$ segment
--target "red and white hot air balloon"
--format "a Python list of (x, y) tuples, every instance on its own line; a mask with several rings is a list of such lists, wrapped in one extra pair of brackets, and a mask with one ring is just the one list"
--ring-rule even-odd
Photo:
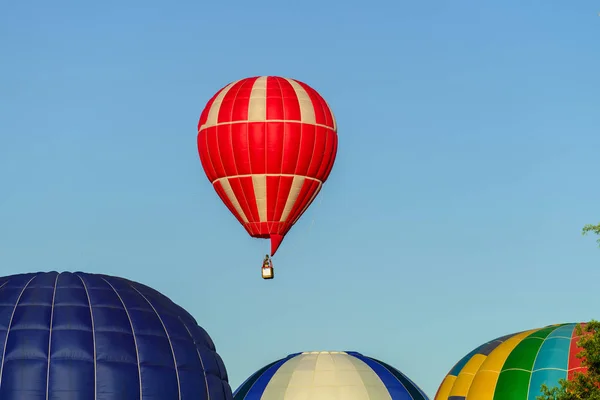
[(336, 122), (333, 114), (327, 103), (313, 88), (298, 80), (272, 76), (263, 76), (243, 79), (229, 84), (220, 90), (208, 101), (199, 119), (197, 140), (200, 159), (205, 172), (220, 198), (252, 237), (271, 239), (271, 257), (275, 254), (285, 235), (313, 201), (331, 172), (336, 156), (338, 143)]

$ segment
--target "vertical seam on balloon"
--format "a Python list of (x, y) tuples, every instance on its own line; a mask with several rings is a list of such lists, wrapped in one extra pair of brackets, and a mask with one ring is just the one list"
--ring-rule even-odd
[(228, 127), (229, 134), (231, 147), (233, 164), (236, 176), (237, 175), (239, 175), (239, 171), (237, 165), (236, 158), (233, 150), (234, 146), (233, 141), (233, 128), (232, 130), (233, 125), (229, 124)]
[[(282, 179), (280, 175), (283, 171), (283, 163), (285, 151), (285, 142), (286, 124), (287, 123), (283, 122), (283, 133), (282, 146), (281, 159), (277, 186), (275, 202), (273, 209), (272, 221), (275, 221), (275, 214), (277, 210), (277, 206), (279, 201), (279, 197), (281, 188), (281, 179)], [(286, 122), (286, 111), (281, 83), (279, 79), (275, 79), (281, 97), (282, 105), (282, 119)], [(271, 226), (268, 227), (269, 232), (271, 232), (276, 223), (271, 221)], [(267, 178), (265, 176), (265, 187)], [(280, 230), (277, 230), (278, 235)], [(267, 220), (269, 219), (267, 213)], [(267, 196), (267, 202), (268, 200), (268, 194)]]
[[(245, 125), (247, 149), (248, 157), (248, 161), (250, 169), (250, 175), (254, 174), (253, 173), (252, 168), (252, 160), (250, 147), (250, 139), (249, 128), (250, 124), (249, 117), (249, 107), (251, 99), (252, 94), (252, 90), (256, 82), (260, 77), (258, 77), (253, 83), (250, 89), (250, 94), (248, 104), (248, 115), (245, 121), (241, 122)], [(254, 218), (251, 216), (253, 218), (247, 218), (248, 222), (243, 226), (250, 228), (250, 232), (254, 232), (253, 222), (255, 222)], [(250, 214), (252, 213), (245, 195), (245, 191), (242, 185), (242, 193), (246, 202), (247, 207), (249, 208)], [(265, 108), (266, 106), (266, 90), (267, 84), (265, 81)], [(260, 213), (258, 210), (258, 204), (257, 206), (257, 211), (259, 214), (258, 218), (260, 223)], [(238, 92), (233, 100), (237, 99)], [(233, 108), (232, 111), (233, 114)]]
[(577, 367), (572, 367), (571, 360), (572, 362), (571, 355), (571, 347), (574, 343), (574, 347), (573, 351), (577, 353), (572, 356), (576, 358), (579, 349), (580, 352), (580, 347), (576, 344), (585, 333), (585, 324), (580, 324), (582, 329), (582, 335), (577, 335), (577, 323), (573, 323), (573, 328), (569, 342), (568, 362), (567, 373), (567, 379), (569, 379), (569, 373), (573, 371), (573, 375), (577, 370), (580, 371), (584, 369), (581, 364)]
[[(270, 368), (266, 370), (261, 374), (260, 374), (250, 387), (247, 393), (250, 393), (251, 391), (254, 387), (260, 378), (261, 377), (267, 372)], [(280, 360), (274, 363), (272, 364), (274, 365), (278, 362), (282, 361)], [(242, 399), (245, 400), (245, 399), (246, 398)], [(266, 385), (265, 388), (266, 390)], [(264, 394), (264, 389), (263, 392)], [(262, 397), (262, 394), (261, 395)], [(284, 398), (285, 400), (285, 397)]]
[[(302, 153), (304, 141), (303, 140), (304, 125), (302, 121), (302, 110), (300, 107), (300, 120), (299, 124), (300, 130), (300, 140), (296, 162), (294, 168), (294, 175), (298, 175), (300, 171), (299, 170), (299, 163), (300, 157)], [(286, 228), (292, 226), (295, 222), (295, 221), (290, 224), (289, 225), (289, 221), (286, 221)], [(304, 174), (301, 175), (307, 175), (309, 166), (308, 166)], [(290, 214), (293, 209), (293, 204), (290, 210), (290, 211)], [(286, 219), (290, 218), (289, 217), (289, 213), (288, 216)], [(297, 201), (297, 197), (295, 201), (296, 202)]]
[(531, 371), (529, 371), (529, 378), (528, 383), (527, 390), (526, 392), (528, 397), (529, 397), (529, 393), (531, 389), (531, 381), (533, 377), (533, 373), (535, 364), (538, 356), (548, 336), (546, 336), (542, 341), (542, 342), (539, 347), (533, 360), (533, 362), (531, 366)]
[(239, 171), (237, 165), (236, 158), (234, 152), (233, 135), (233, 131), (232, 126), (234, 125), (229, 125), (228, 127), (230, 139), (233, 163), (234, 168), (236, 176), (237, 175), (239, 175)]
[[(268, 111), (269, 87), (271, 82), (276, 78), (267, 76), (265, 84), (265, 119), (263, 122), (263, 130), (264, 152), (264, 158), (263, 156), (264, 163), (263, 167), (264, 169), (264, 173), (267, 174), (268, 172), (268, 144), (267, 146), (268, 129), (267, 129), (269, 118)], [(265, 176), (265, 211), (266, 217), (265, 215), (266, 223), (268, 220), (268, 194), (267, 177)], [(262, 226), (262, 222), (259, 215), (260, 226)], [(259, 227), (259, 231), (261, 230)], [(250, 145), (249, 150), (250, 152)]]
[[(205, 132), (205, 138), (206, 154), (208, 157), (208, 159), (212, 168), (213, 177), (214, 177), (218, 176), (216, 172), (216, 169), (214, 163), (212, 159), (211, 153), (209, 149), (208, 137), (209, 133), (208, 129), (207, 129), (203, 132)], [(217, 128), (215, 126), (215, 133)]]
[(317, 141), (317, 127), (313, 125), (314, 129), (314, 134), (313, 139), (314, 137), (313, 143), (313, 147), (307, 169), (306, 174), (307, 176), (311, 176), (309, 174), (309, 171), (311, 168), (314, 157), (315, 150)]
[(418, 392), (422, 395), (423, 399), (423, 400), (427, 400), (428, 398), (428, 397), (418, 385), (407, 376), (400, 371), (398, 369), (398, 372), (412, 384), (414, 388), (416, 388)]
[[(303, 120), (302, 109), (298, 92), (295, 87), (293, 83), (299, 83), (293, 79), (289, 78), (285, 78), (288, 83), (292, 87), (298, 106), (300, 114), (300, 120), (298, 121), (300, 129), (300, 138), (298, 150), (294, 167), (294, 175), (299, 174), (298, 167), (301, 153), (302, 145)], [(284, 222), (280, 225), (280, 230), (284, 231), (289, 224), (289, 217), (293, 209), (294, 205), (297, 202), (300, 191), (299, 189), (293, 203), (290, 207), (289, 211), (290, 210), (286, 216), (285, 221), (281, 221), (282, 219), (280, 215), (280, 222)], [(292, 189), (291, 187), (286, 198), (286, 204), (284, 205), (284, 209), (290, 199), (290, 197), (292, 194)], [(308, 97), (308, 94), (305, 89), (301, 86), (299, 86), (305, 93)], [(292, 181), (292, 188), (295, 180), (295, 175)]]
[(96, 343), (95, 326), (93, 312), (90, 295), (86, 284), (84, 280), (80, 275), (76, 274), (76, 275), (81, 281), (87, 296), (90, 313), (92, 333), (93, 345), (94, 372), (94, 399), (97, 399), (97, 370)]
[[(337, 357), (335, 357), (333, 356), (335, 355), (330, 352), (328, 353), (332, 360), (334, 365), (334, 371), (335, 371), (339, 370), (337, 368)], [(316, 366), (315, 364), (314, 373), (313, 384), (314, 386), (314, 381), (316, 377)], [(317, 360), (320, 355), (321, 354), (317, 355)]]
[[(495, 379), (495, 383), (493, 387), (494, 392), (497, 390), (498, 384), (501, 374), (507, 370), (502, 370), (506, 364), (509, 357), (517, 346), (519, 346), (524, 340), (528, 338), (533, 334), (539, 331), (541, 329), (531, 329), (533, 330), (524, 331), (513, 336), (510, 339), (517, 337), (515, 340), (516, 343), (514, 345), (511, 343), (512, 348), (507, 354), (499, 359), (503, 359), (502, 364), (499, 368), (497, 378)], [(517, 336), (522, 334), (526, 336), (518, 338)], [(480, 366), (479, 372), (488, 371), (486, 370), (482, 370)], [(508, 342), (509, 338), (505, 341)], [(495, 370), (491, 372), (496, 372)]]
[(336, 133), (337, 131), (337, 122), (334, 114), (329, 104), (325, 98), (321, 96), (322, 99), (324, 104), (325, 110), (326, 112), (327, 110), (332, 119), (332, 128)]
[[(401, 371), (397, 369), (390, 365), (388, 367), (392, 368), (400, 375), (409, 382), (416, 391), (422, 396), (422, 400), (426, 400), (429, 398), (428, 397), (418, 385), (405, 374)], [(389, 372), (393, 374), (391, 375), (394, 375), (393, 370)], [(388, 369), (389, 370), (390, 369), (386, 367), (386, 369)]]
[[(204, 130), (206, 154), (212, 168), (211, 172), (214, 178), (217, 176), (215, 167), (208, 144), (208, 136), (210, 127), (206, 122), (204, 127), (202, 124), (199, 128), (199, 134)], [(212, 109), (216, 107), (217, 117), (217, 125), (218, 123), (218, 115), (222, 102), (221, 100), (217, 105), (216, 100), (221, 92), (226, 89), (228, 85), (227, 85), (217, 92), (214, 97), (215, 101), (210, 104), (207, 114), (207, 122), (212, 110)], [(217, 130), (217, 126), (215, 124), (214, 128), (215, 132)]]
[[(308, 184), (306, 179), (305, 181), (303, 181), (301, 189), (295, 201), (289, 216), (287, 217), (292, 221), (291, 225), (293, 225), (300, 219), (304, 212), (309, 208), (310, 202), (309, 195), (314, 197), (316, 192), (311, 193), (312, 186), (314, 182), (308, 182)], [(309, 188), (305, 190), (307, 183)]]
[[(248, 393), (259, 378), (270, 368), (274, 365), (281, 361), (281, 359), (275, 361), (268, 364), (252, 374), (240, 385), (238, 387), (233, 393), (235, 398), (249, 381), (252, 381), (251, 385), (248, 387), (246, 392), (244, 396)], [(242, 400), (246, 399), (244, 397)]]
[(332, 119), (331, 121), (331, 125), (332, 129), (335, 129), (335, 125), (333, 119), (333, 113), (327, 104), (324, 98), (320, 95), (319, 96), (319, 103), (321, 107), (324, 117), (327, 118), (328, 113)]
[[(322, 353), (317, 353), (315, 359), (314, 366), (312, 366), (312, 385), (314, 389), (316, 379), (317, 365), (317, 364)], [(335, 365), (335, 360), (334, 363)], [(335, 367), (334, 370), (335, 372)], [(289, 388), (289, 385), (288, 386)]]
[[(225, 87), (224, 87), (219, 90), (210, 98), (209, 99), (201, 113), (200, 116), (197, 128), (197, 132), (200, 133), (201, 130), (206, 123), (207, 122), (210, 111), (215, 101), (219, 94)], [(203, 122), (203, 120), (204, 115), (206, 117)]]
[[(271, 364), (271, 366), (264, 371), (253, 383), (250, 387), (246, 394), (246, 396), (251, 392), (258, 382), (260, 378), (261, 378), (266, 374), (271, 371), (272, 368), (277, 367), (270, 379), (272, 379), (277, 372), (286, 362), (302, 353), (297, 353), (295, 354), (291, 354)], [(261, 398), (270, 381), (269, 379), (266, 384), (261, 393), (260, 392)], [(257, 389), (260, 390), (262, 389)]]
[[(231, 89), (238, 81), (230, 83), (217, 92), (215, 99), (219, 96), (221, 92), (225, 91), (222, 98), (218, 104), (212, 103), (208, 112), (207, 119), (211, 112), (213, 108), (215, 108), (216, 116), (216, 122), (214, 128), (215, 134), (217, 138), (217, 152), (218, 150), (218, 136), (217, 127), (219, 124), (218, 118), (223, 101), (225, 97)], [(207, 129), (211, 127), (207, 125), (205, 128), (206, 144), (207, 154), (214, 172), (214, 177), (218, 176), (215, 166), (214, 162), (211, 155), (208, 144), (208, 137), (209, 131)]]
[[(302, 106), (301, 108), (299, 104), (300, 112), (300, 119), (299, 123), (300, 129), (300, 140), (297, 157), (296, 162), (294, 168), (294, 175), (298, 175), (299, 173), (298, 169), (299, 161), (301, 153), (303, 141), (303, 134), (302, 136), (303, 130), (303, 126), (304, 126), (302, 118)], [(298, 95), (294, 89), (295, 96), (298, 97)], [(308, 169), (307, 170), (305, 174), (302, 175), (307, 175)], [(316, 122), (316, 117), (315, 120)]]
[[(254, 382), (259, 378), (258, 373), (258, 372), (259, 371), (255, 372), (243, 381), (237, 388), (233, 393), (234, 399), (240, 391), (248, 382), (254, 378)], [(274, 362), (269, 365), (274, 365), (277, 361)], [(263, 372), (267, 370), (269, 368), (265, 368)], [(251, 389), (252, 385), (250, 385)], [(243, 397), (242, 400), (244, 400)]]
[(330, 155), (330, 159), (327, 167), (326, 174), (323, 178), (324, 182), (329, 177), (333, 169), (333, 165), (334, 165), (337, 154), (337, 152), (339, 145), (339, 139), (336, 131), (332, 131), (334, 143), (332, 151)]
[[(529, 385), (527, 393), (529, 393), (530, 388), (531, 384), (531, 380), (533, 379), (533, 374), (540, 371), (550, 370), (559, 371), (565, 372), (565, 379), (569, 380), (568, 379), (568, 373), (569, 369), (568, 368), (570, 360), (569, 355), (570, 351), (567, 351), (567, 369), (558, 368), (554, 367), (549, 367), (534, 369), (537, 358), (543, 346), (548, 339), (567, 339), (569, 343), (568, 344), (569, 350), (570, 350), (570, 337), (560, 335), (552, 336), (548, 335), (544, 340), (542, 344), (539, 349), (533, 364), (531, 374)], [(565, 325), (560, 325), (555, 330), (562, 328)], [(552, 333), (555, 331), (551, 332)]]
[[(404, 389), (406, 394), (408, 394), (412, 400), (419, 400), (414, 398), (408, 389), (401, 380), (397, 378), (387, 367), (377, 360), (367, 356), (361, 355), (363, 357), (373, 362), (388, 372), (390, 376), (396, 380)], [(363, 360), (355, 355), (353, 354), (350, 355), (364, 362), (375, 374), (382, 382), (384, 387), (386, 386), (382, 379), (376, 371)], [(403, 375), (405, 374), (400, 374)]]
[[(282, 399), (286, 399), (288, 398), (287, 395), (290, 388), (289, 381), (288, 381), (285, 387), (285, 389)], [(314, 386), (315, 376), (315, 372), (313, 369), (313, 388)], [(263, 392), (263, 396), (267, 389), (268, 383), (265, 387), (265, 389)], [(292, 377), (290, 378), (290, 382), (292, 378), (293, 380), (293, 370), (292, 372)], [(283, 367), (285, 364), (285, 363), (281, 365), (280, 368)], [(261, 396), (262, 398), (262, 395)]]
[(150, 300), (143, 294), (134, 286), (130, 284), (130, 287), (140, 294), (144, 299), (151, 307), (158, 318), (164, 330), (171, 349), (173, 358), (176, 375), (178, 388), (179, 399), (181, 399), (181, 389), (179, 373), (176, 356), (172, 342), (168, 331), (160, 315)]
[[(400, 375), (410, 383), (412, 384), (413, 388), (414, 388), (423, 396), (423, 400), (426, 400), (428, 397), (422, 390), (419, 386), (400, 370), (394, 368)], [(385, 368), (389, 370), (390, 369), (384, 366)], [(394, 374), (391, 370), (390, 373)], [(393, 368), (394, 367), (390, 366), (391, 367)]]
[(577, 325), (575, 324), (574, 323), (569, 339), (569, 346), (567, 360), (567, 381), (569, 378), (569, 373), (571, 365), (571, 348), (573, 337), (574, 336), (576, 335), (576, 329)]
[(49, 385), (50, 371), (51, 351), (52, 335), (52, 331), (54, 312), (56, 292), (57, 288), (57, 284), (60, 273), (58, 273), (55, 280), (52, 300), (51, 309), (50, 323), (49, 328), (48, 353), (47, 373), (46, 376), (47, 380), (46, 391), (46, 399), (49, 399)]
[(296, 223), (312, 203), (316, 197), (319, 193), (323, 185), (323, 182), (316, 180), (319, 184), (318, 188), (307, 203), (300, 211), (297, 216), (294, 220), (292, 224), (292, 225)]
[[(242, 80), (237, 80), (231, 82), (224, 86), (219, 90), (216, 93), (213, 97), (214, 99), (210, 105), (206, 104), (205, 109), (208, 107), (207, 120), (204, 125), (199, 126), (199, 131), (206, 128), (219, 125), (218, 117), (221, 105), (223, 100), (227, 94), (230, 89), (236, 84)], [(208, 118), (212, 111), (214, 107), (217, 111), (214, 125), (210, 125), (208, 122)], [(218, 103), (218, 107), (215, 107), (215, 103), (218, 97), (221, 97)], [(223, 94), (223, 96), (219, 95)]]
[(139, 351), (136, 335), (131, 317), (127, 308), (122, 298), (116, 289), (108, 280), (103, 277), (99, 277), (110, 286), (120, 301), (126, 314), (129, 321), (133, 338), (135, 348), (136, 352), (136, 359), (137, 363), (139, 380), (140, 400), (143, 400), (142, 387), (141, 366), (140, 362)]
[[(248, 148), (248, 158), (250, 169), (250, 176), (254, 175), (252, 171), (249, 131), (250, 123), (250, 105), (252, 102), (252, 94), (255, 84), (263, 77), (259, 76), (253, 80), (252, 85), (249, 89), (249, 96), (247, 106), (247, 114), (245, 122)], [(250, 205), (247, 197), (245, 187), (241, 183), (240, 179), (240, 184), (242, 188), (242, 193), (246, 202), (246, 205), (250, 214), (251, 214), (251, 218), (248, 218), (248, 226), (252, 226), (251, 224), (256, 221), (252, 215), (252, 211), (253, 209)], [(259, 223), (261, 222), (260, 214), (261, 214), (260, 210), (258, 206), (258, 202), (254, 185), (254, 180), (251, 176), (252, 185), (252, 189), (254, 196), (254, 200)], [(267, 77), (265, 77), (265, 105), (265, 120), (266, 118), (266, 109), (267, 101), (266, 103), (267, 83)], [(239, 93), (239, 90), (235, 97), (234, 101), (236, 100)], [(266, 180), (265, 182), (265, 189), (266, 187)], [(266, 137), (266, 131), (265, 134)]]
[[(315, 90), (311, 88), (314, 93), (313, 94), (317, 96), (315, 96), (321, 109), (323, 116), (325, 119), (324, 124), (327, 125), (327, 115), (329, 114), (327, 110), (328, 106), (326, 107), (324, 98)], [(330, 127), (334, 128), (333, 119)], [(317, 122), (316, 119), (315, 122)]]
[[(316, 124), (316, 126), (324, 126), (328, 128), (333, 130), (336, 137), (337, 137), (337, 124), (332, 110), (325, 98), (320, 95), (317, 91), (310, 87), (304, 88), (307, 93), (312, 101), (312, 96), (308, 93), (310, 89), (318, 102), (325, 117), (329, 114), (332, 120), (331, 123), (331, 127), (328, 126), (327, 121), (324, 121), (324, 124)], [(331, 170), (332, 166), (333, 168), (334, 157), (331, 157), (331, 169), (328, 164), (326, 172)], [(303, 84), (307, 86), (309, 85)], [(315, 111), (315, 117), (316, 113)], [(316, 123), (316, 117), (315, 118)], [(314, 149), (313, 152), (314, 155)]]
[(2, 357), (2, 363), (0, 366), (0, 386), (1, 388), (3, 374), (4, 370), (4, 366), (6, 363), (5, 357), (6, 355), (6, 349), (10, 333), (10, 331), (16, 309), (22, 296), (24, 292), (28, 286), (38, 275), (34, 275), (25, 285), (21, 291), (15, 303), (7, 329), (7, 332), (4, 345)]
[[(250, 123), (251, 122), (247, 121), (245, 123), (246, 127), (245, 132), (246, 130), (246, 138), (248, 146), (247, 145), (248, 158), (250, 169), (250, 175), (253, 175), (252, 160), (250, 146), (250, 138), (249, 129)], [(254, 226), (250, 222), (249, 220), (248, 226), (251, 227), (251, 231), (254, 232)], [(266, 89), (267, 85), (265, 82), (265, 108), (266, 106)], [(259, 223), (260, 221), (260, 212), (259, 214)], [(265, 123), (263, 120), (263, 127)], [(266, 132), (265, 135), (263, 136), (266, 136)], [(264, 133), (264, 128), (263, 131)]]
[[(321, 161), (321, 165), (317, 171), (315, 175), (322, 179), (325, 175), (327, 171), (326, 168), (322, 173), (320, 170), (324, 163), (326, 155), (325, 152), (327, 148), (328, 139), (330, 135), (328, 130), (324, 132), (325, 140), (323, 147), (323, 153)], [(325, 168), (329, 167), (325, 164)], [(322, 176), (318, 174), (321, 172)], [(317, 130), (317, 128), (314, 129)], [(316, 144), (316, 139), (315, 142)]]
[[(300, 132), (300, 137), (298, 151), (294, 168), (294, 175), (299, 175), (299, 171), (298, 169), (301, 152), (303, 145), (303, 134), (302, 136), (303, 130), (303, 125), (301, 121), (299, 122)], [(302, 174), (304, 175), (308, 172), (308, 168), (306, 172), (306, 173)]]
[[(309, 175), (308, 170), (310, 170), (313, 161), (317, 140), (317, 124), (314, 125), (310, 124), (314, 127), (315, 133), (314, 137), (313, 148), (311, 153), (311, 157), (309, 161), (309, 162), (306, 175)], [(311, 100), (311, 106), (313, 107), (313, 111), (315, 114), (315, 123), (317, 122), (316, 115), (315, 106), (313, 102)], [(311, 96), (307, 89), (303, 87), (307, 95), (311, 98)], [(322, 105), (320, 101), (319, 100), (319, 104), (322, 108)], [(303, 124), (302, 120), (300, 124)]]
[[(259, 122), (265, 123), (263, 122), (266, 120), (267, 104), (267, 91), (268, 77), (264, 76), (259, 76), (254, 80), (250, 89), (250, 93), (248, 101), (247, 108), (248, 114), (245, 123), (247, 135), (248, 151), (248, 157), (250, 168), (250, 174), (252, 182), (252, 187), (254, 196), (254, 200), (258, 217), (259, 223), (262, 222), (261, 217), (261, 210), (259, 207), (256, 189), (251, 164), (251, 156), (249, 136), (249, 127), (251, 123), (250, 118), (250, 107), (253, 101), (253, 94), (254, 88), (259, 81), (264, 77), (264, 104), (263, 104), (265, 112), (264, 113), (264, 120)], [(265, 178), (264, 186), (265, 190), (265, 205), (266, 203), (266, 176)], [(248, 203), (249, 211), (252, 212), (252, 209)], [(266, 138), (266, 132), (264, 132), (265, 136)], [(244, 192), (245, 195), (245, 189)]]
[[(390, 393), (388, 388), (383, 380), (375, 370), (366, 362), (353, 354), (347, 354), (351, 357), (354, 357), (360, 362), (367, 366), (368, 370), (378, 379), (381, 385), (385, 390), (387, 395), (389, 396), (390, 400), (394, 400)], [(358, 377), (363, 385), (364, 390), (369, 394), (366, 383), (362, 376), (358, 372), (358, 368), (351, 362), (354, 368), (357, 373)]]
[[(495, 342), (499, 342), (490, 350), (485, 359), (474, 374), (473, 379), (469, 387), (465, 396), (465, 399), (472, 399), (471, 392), (474, 388), (473, 383), (479, 374), (483, 372), (487, 372), (492, 371), (482, 369), (488, 359), (495, 350), (495, 349), (514, 336), (518, 335), (519, 333), (502, 336), (487, 342), (479, 346), (462, 358), (456, 363), (454, 365), (447, 374), (444, 380), (450, 376), (454, 377), (455, 379), (449, 387), (448, 394), (452, 392), (458, 376), (469, 360), (486, 348)], [(494, 392), (498, 382), (500, 373), (508, 355), (507, 355), (499, 368), (501, 368), (497, 371), (497, 375), (493, 389)], [(461, 366), (458, 371), (454, 371), (460, 364)], [(436, 394), (436, 398), (441, 388), (441, 386)], [(467, 358), (469, 359), (461, 365), (461, 364)], [(455, 375), (451, 374), (455, 372)]]
[[(241, 190), (247, 208), (251, 216), (246, 215), (246, 213), (240, 204), (241, 211), (245, 216), (248, 221), (253, 220), (251, 210), (244, 188), (240, 181)], [(238, 88), (233, 98), (233, 104), (230, 111), (230, 116), (229, 121), (233, 121), (233, 113), (238, 96), (242, 88), (246, 82), (243, 82)], [(220, 161), (224, 169), (224, 166), (218, 144), (218, 133), (217, 135), (217, 148), (219, 156)], [(234, 197), (238, 198), (237, 197), (233, 191)], [(255, 81), (251, 84), (254, 86)], [(238, 201), (239, 204), (239, 198)]]
[(228, 175), (226, 171), (225, 170), (225, 166), (223, 162), (223, 160), (221, 156), (219, 140), (219, 132), (217, 127), (215, 127), (215, 131), (214, 131), (216, 143), (216, 149), (218, 157), (218, 160), (225, 176), (227, 176)]
[[(269, 84), (273, 78), (268, 76), (267, 75), (265, 85), (265, 118), (263, 122), (263, 143), (265, 151), (265, 157), (263, 157), (263, 169), (265, 173), (268, 173), (267, 166), (268, 160), (266, 156), (267, 150), (267, 121), (269, 121), (269, 117), (268, 113), (269, 109), (268, 107), (269, 103)], [(250, 145), (249, 148), (250, 153)], [(249, 137), (249, 132), (248, 135)]]
[[(408, 389), (404, 384), (404, 383), (397, 378), (395, 376), (393, 377), (397, 379), (395, 380), (400, 383), (412, 400), (419, 400), (414, 398)], [(377, 363), (381, 366), (393, 376), (394, 374), (387, 368), (379, 363)], [(399, 370), (398, 372), (400, 372)]]
[[(281, 226), (278, 221), (281, 218), (276, 218), (276, 214), (280, 196), (281, 187), (282, 179), (281, 175), (283, 172), (283, 164), (285, 157), (285, 142), (287, 122), (288, 119), (286, 113), (286, 109), (284, 99), (284, 95), (281, 83), (279, 79), (277, 79), (277, 84), (279, 88), (280, 94), (282, 101), (282, 118), (284, 122), (282, 122), (283, 127), (282, 149), (281, 158), (278, 181), (276, 196), (273, 212), (272, 224), (269, 230), (271, 231), (275, 225), (277, 228), (277, 234), (280, 234)], [(296, 101), (298, 101), (297, 96), (296, 97)]]
[[(210, 162), (214, 174), (213, 178), (215, 178), (218, 176), (214, 163), (212, 159), (211, 153), (209, 149), (208, 138), (208, 134), (209, 134), (208, 130), (205, 130), (205, 145), (207, 150), (206, 153)], [(217, 130), (216, 125), (214, 129), (215, 131), (215, 135), (217, 135)], [(211, 181), (213, 181), (213, 185), (214, 185), (214, 181), (212, 178)], [(242, 218), (241, 214), (239, 217)], [(219, 104), (220, 108), (221, 104)], [(226, 176), (225, 179), (227, 179)]]
[[(401, 371), (398, 369), (394, 368), (394, 366), (390, 365), (389, 367), (394, 369), (394, 370), (411, 384), (413, 388), (417, 390), (422, 397), (423, 395), (423, 400), (427, 400), (429, 398), (417, 384), (405, 374)], [(389, 371), (389, 368), (385, 367), (385, 365), (383, 366)], [(393, 376), (394, 374), (391, 370), (390, 372)], [(383, 362), (379, 362), (380, 366)]]
[(475, 348), (468, 353), (464, 356), (451, 367), (446, 376), (453, 376), (457, 377), (460, 373), (469, 360), (481, 351), (484, 347), (499, 339), (495, 339), (484, 343)]
[(527, 396), (529, 396), (529, 392), (531, 388), (531, 381), (533, 377), (533, 373), (536, 361), (538, 356), (550, 333), (554, 332), (556, 328), (553, 330), (547, 335), (542, 339), (542, 342), (539, 347), (534, 358), (532, 363), (531, 368), (528, 384), (527, 391), (526, 390)]
[(182, 323), (188, 334), (192, 340), (196, 349), (197, 354), (203, 370), (204, 378), (206, 385), (207, 400), (210, 400), (210, 393), (208, 385), (208, 380), (205, 366), (202, 357), (198, 348), (195, 340), (192, 334), (187, 325), (179, 315), (178, 318)]

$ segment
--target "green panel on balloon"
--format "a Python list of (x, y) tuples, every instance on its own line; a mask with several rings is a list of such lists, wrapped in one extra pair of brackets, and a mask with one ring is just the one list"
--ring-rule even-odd
[(530, 372), (518, 370), (510, 370), (500, 373), (493, 400), (504, 400), (527, 399), (529, 388), (530, 376), (531, 376)]
[(536, 357), (546, 337), (556, 328), (550, 327), (534, 332), (518, 344), (508, 357), (504, 364), (497, 383), (494, 400), (527, 399), (531, 374)]
[[(526, 371), (531, 372), (537, 355), (545, 339), (556, 327), (552, 327), (550, 328), (546, 328), (531, 334), (518, 344), (508, 357), (502, 368), (503, 371), (514, 369), (526, 370)], [(502, 376), (502, 371), (500, 376)]]
[(552, 326), (541, 329), (535, 332), (528, 336), (528, 338), (535, 338), (546, 339), (550, 333), (559, 328), (560, 328), (561, 324), (557, 326)]

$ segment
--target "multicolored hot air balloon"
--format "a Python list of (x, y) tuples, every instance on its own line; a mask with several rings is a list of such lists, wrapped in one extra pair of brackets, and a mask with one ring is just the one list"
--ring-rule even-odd
[(305, 399), (349, 400), (429, 400), (423, 391), (407, 377), (395, 368), (383, 362), (356, 352), (325, 352), (321, 351), (291, 354), (264, 367), (248, 378), (234, 393), (234, 400), (282, 400)]
[(548, 326), (504, 336), (481, 345), (458, 362), (446, 376), (438, 390), (435, 400), (533, 400), (542, 395), (540, 388), (542, 384), (552, 387), (559, 386), (559, 379), (571, 379), (576, 371), (584, 372), (585, 368), (581, 366), (581, 360), (576, 356), (581, 349), (577, 345), (578, 339), (575, 323)]
[(297, 80), (272, 76), (263, 76), (243, 79), (229, 84), (220, 90), (209, 100), (200, 117), (197, 140), (199, 155), (204, 171), (220, 198), (252, 237), (271, 240), (271, 257), (275, 254), (284, 237), (313, 201), (331, 172), (336, 156), (338, 143), (336, 122), (333, 114), (326, 102), (313, 88)]
[(232, 395), (225, 367), (210, 337), (189, 313), (155, 290), (141, 284), (118, 277), (77, 272), (67, 273), (48, 272), (24, 274), (0, 277), (0, 400), (79, 399), (127, 400), (190, 399), (232, 400)]

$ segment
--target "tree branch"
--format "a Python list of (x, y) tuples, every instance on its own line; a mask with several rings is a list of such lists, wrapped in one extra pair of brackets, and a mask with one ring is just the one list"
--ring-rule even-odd
[[(582, 235), (586, 235), (590, 232), (600, 236), (600, 223), (596, 224), (597, 225), (589, 224), (585, 225), (582, 230)], [(597, 241), (600, 247), (600, 237)]]

